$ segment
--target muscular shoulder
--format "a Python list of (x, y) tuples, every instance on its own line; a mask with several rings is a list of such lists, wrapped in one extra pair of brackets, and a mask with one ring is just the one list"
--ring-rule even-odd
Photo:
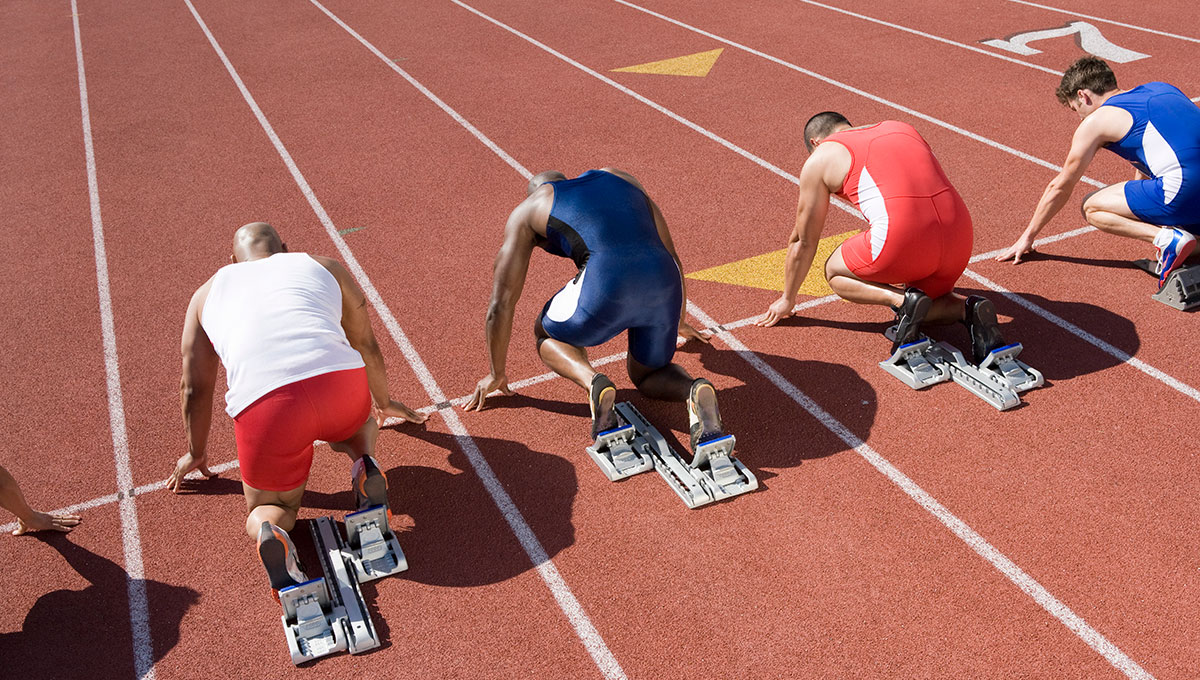
[(1133, 116), (1127, 110), (1114, 106), (1101, 106), (1083, 120), (1077, 129), (1076, 136), (1083, 139), (1093, 139), (1100, 143), (1116, 142), (1123, 138), (1129, 131), (1133, 125)]
[(848, 148), (834, 140), (829, 140), (819, 144), (805, 164), (801, 174), (801, 183), (812, 182), (819, 182), (825, 185), (829, 191), (836, 192), (841, 189), (850, 170), (852, 163), (852, 157)]

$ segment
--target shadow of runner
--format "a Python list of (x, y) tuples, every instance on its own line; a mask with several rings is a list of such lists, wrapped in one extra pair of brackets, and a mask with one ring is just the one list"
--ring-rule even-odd
[[(388, 479), (389, 503), (395, 515), (409, 515), (413, 523), (406, 530), (398, 520), (391, 523), (411, 566), (398, 577), (432, 585), (451, 587), (474, 587), (503, 581), (535, 568), (468, 460), (455, 435), (425, 430), (403, 430), (405, 435), (417, 438), (449, 451), (448, 461), (458, 472), (420, 465), (402, 463), (384, 471)], [(576, 466), (586, 459), (581, 440), (578, 459), (533, 450), (521, 442), (477, 436), (473, 438), (550, 558), (574, 543), (575, 534), (571, 516), (577, 490)], [(352, 501), (349, 491), (336, 494), (305, 494), (305, 507), (347, 509)], [(404, 460), (402, 443), (389, 456), (391, 460)]]
[[(128, 580), (124, 569), (112, 561), (74, 543), (66, 535), (56, 534), (35, 537), (59, 552), (73, 569), (90, 583), (84, 590), (57, 590), (41, 596), (26, 615), (21, 632), (0, 635), (0, 675), (27, 680), (43, 678), (57, 680), (132, 677), (134, 673), (127, 588)], [(152, 647), (153, 661), (157, 662), (178, 643), (182, 618), (189, 608), (199, 600), (199, 593), (193, 589), (150, 580), (144, 580), (148, 600), (153, 604)]]

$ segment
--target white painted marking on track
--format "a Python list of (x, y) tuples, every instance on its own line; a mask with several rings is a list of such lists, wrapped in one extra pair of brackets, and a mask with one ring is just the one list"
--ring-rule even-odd
[[(118, 488), (128, 489), (133, 486), (129, 449), (120, 379), (114, 317), (113, 313), (91, 125), (79, 20), (76, 0), (71, 0), (71, 4), (81, 111), (81, 121), (85, 154), (103, 343), (110, 423)], [(153, 680), (155, 673), (147, 594), (145, 583), (140, 534), (135, 499), (127, 496), (119, 502), (135, 674), (139, 680)]]
[[(744, 46), (688, 25), (684, 23), (649, 10), (641, 8), (625, 0), (613, 0), (613, 1), (647, 13), (671, 23), (675, 24), (714, 39), (753, 53), (775, 62), (780, 63), (822, 79), (826, 78), (805, 70), (778, 59)], [(1104, 346), (1091, 341), (1096, 338), (1075, 326), (1071, 325), (1071, 328), (1077, 328), (1080, 332), (1076, 333), (1065, 326), (1059, 325), (1060, 318), (1047, 310), (1034, 304), (1014, 293), (1008, 292), (1004, 296), (1016, 301), (1020, 300), (1019, 304), (1029, 310), (1071, 332), (1086, 341), (1111, 354)], [(1157, 379), (1188, 396), (1193, 393), (1187, 390), (1195, 390), (1191, 387), (1160, 370), (1138, 360), (1134, 360), (1147, 367), (1145, 370), (1141, 369), (1146, 374)], [(798, 179), (792, 174), (781, 171), (772, 170), (776, 174), (782, 178), (794, 184), (798, 184)], [(887, 102), (869, 94), (850, 87), (850, 86), (839, 85), (870, 99)], [(717, 134), (705, 131), (706, 136), (720, 140), (724, 146), (735, 146), (716, 135)], [(1028, 159), (1051, 168), (1062, 169), (1058, 167), (1028, 155)], [(1042, 243), (1069, 238), (1069, 236), (1060, 235), (1046, 239), (1038, 239)], [(860, 219), (864, 219), (859, 211), (838, 205), (844, 210), (856, 216)], [(765, 160), (761, 166), (769, 170), (776, 167)], [(1084, 177), (1083, 180), (1090, 182), (1098, 186), (1103, 186), (1094, 180)], [(986, 258), (987, 257), (976, 256), (971, 259), (972, 263)], [(1076, 230), (1076, 233), (1085, 233), (1091, 230), (1090, 228)], [(1026, 157), (1027, 155), (1012, 149), (1008, 149), (1013, 153)], [(993, 258), (1000, 253), (993, 251), (996, 254), (987, 253), (981, 255), (985, 256), (991, 255)], [(971, 276), (979, 276), (968, 270), (964, 273)], [(983, 140), (987, 143), (994, 145), (999, 144), (988, 140)], [(971, 132), (961, 131), (970, 136), (975, 136)], [(450, 0), (461, 5), (460, 0)], [(548, 48), (546, 49), (557, 56), (559, 55)], [(513, 29), (507, 29), (513, 32), (523, 35)], [(591, 70), (584, 67), (580, 66), (585, 70)], [(472, 10), (479, 14), (477, 10)], [(1087, 337), (1086, 336), (1079, 333), (1085, 333)], [(492, 20), (495, 23), (500, 23)], [(559, 57), (566, 59), (566, 57)], [(837, 81), (830, 81), (835, 83)], [(950, 124), (943, 124), (948, 126)], [(949, 127), (954, 128), (954, 126)]]
[(1118, 46), (1105, 38), (1098, 28), (1085, 22), (1075, 21), (1065, 26), (1019, 33), (1006, 39), (984, 40), (982, 44), (1026, 56), (1041, 54), (1040, 50), (1030, 47), (1027, 43), (1075, 35), (1080, 47), (1086, 52), (1105, 60), (1120, 63), (1126, 63), (1147, 58), (1151, 55)]
[[(440, 411), (457, 442), (585, 647), (602, 673), (611, 680), (625, 679), (625, 675), (619, 664), (573, 594), (521, 513), (498, 479), (454, 409)], [(345, 262), (432, 400), (437, 404), (446, 400), (444, 394), (343, 238), (230, 61), (190, 0), (184, 0), (188, 7), (290, 172)], [(421, 91), (519, 172), (528, 177), (529, 173), (448, 106), (435, 97), (379, 51), (372, 48), (372, 52)], [(319, 3), (313, 0), (314, 5), (362, 42), (367, 43)]]
[(974, 280), (1025, 308), (1041, 316), (1062, 329), (1093, 345), (1118, 360), (1133, 367), (1193, 400), (1200, 401), (1200, 391), (1099, 338), (1091, 333), (1040, 307), (983, 276), (968, 269), (963, 275)]
[[(866, 443), (730, 333), (718, 332), (717, 336), (741, 357), (887, 478), (1017, 586), (1126, 676), (1140, 679), (1153, 677), (1135, 662), (1005, 555)], [(708, 327), (716, 326), (715, 321), (694, 304), (688, 303), (689, 312)]]
[[(1097, 229), (1091, 225), (1079, 228), (1058, 234), (1036, 239), (1033, 244), (1034, 248), (1038, 247), (1045, 244), (1056, 242), (1097, 231)], [(1007, 251), (1010, 247), (1005, 247), (995, 250), (975, 255), (970, 258), (969, 263), (973, 264), (982, 261), (990, 260), (995, 258)]]
[[(750, 350), (727, 330), (717, 330), (717, 335), (757, 370), (765, 376), (900, 488), (922, 507), (927, 510), (1047, 611), (1129, 677), (1138, 678), (1152, 677), (1114, 645), (1077, 615), (1013, 562), (906, 476)], [(719, 328), (717, 322), (688, 300), (687, 309), (708, 328)], [(456, 0), (451, 1), (519, 35), (524, 35)], [(827, 296), (810, 302), (812, 307), (837, 296)]]
[[(802, 67), (758, 50), (640, 6), (626, 0), (611, 0), (617, 3), (631, 8), (698, 34), (723, 43), (813, 78), (946, 129), (996, 149), (1057, 172), (1061, 171), (1062, 167), (937, 118)], [(1085, 175), (1079, 180), (1099, 188), (1107, 185)], [(463, 4), (458, 0), (451, 0), (457, 4)]]
[(1036, 3), (1025, 0), (1008, 0), (1015, 3), (1034, 7), (1071, 16), (1080, 17), (1144, 32), (1191, 42), (1200, 43), (1200, 39), (1157, 30), (1122, 22), (1111, 20), (1066, 9)]
[(993, 52), (971, 45), (963, 43), (939, 36), (844, 9), (812, 0), (798, 0), (801, 2), (820, 7), (860, 19), (917, 35), (932, 40), (964, 49), (993, 58), (1017, 64), (1058, 76), (1063, 75), (1060, 71), (1047, 67)]

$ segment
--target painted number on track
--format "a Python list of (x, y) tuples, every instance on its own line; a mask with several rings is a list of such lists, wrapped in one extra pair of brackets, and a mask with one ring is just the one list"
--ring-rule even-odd
[(1107, 40), (1095, 26), (1081, 21), (1074, 21), (1062, 27), (1036, 30), (1013, 35), (1005, 39), (982, 40), (982, 44), (1025, 56), (1039, 54), (1040, 50), (1028, 46), (1030, 42), (1075, 35), (1076, 42), (1084, 51), (1106, 60), (1119, 63), (1124, 63), (1146, 58), (1150, 55), (1123, 48)]

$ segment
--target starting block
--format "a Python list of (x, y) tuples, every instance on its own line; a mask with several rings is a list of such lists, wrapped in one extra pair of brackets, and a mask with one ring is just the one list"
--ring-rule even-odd
[(948, 368), (941, 362), (935, 363), (927, 356), (933, 348), (933, 342), (927, 337), (922, 337), (917, 341), (903, 345), (888, 359), (879, 363), (883, 369), (900, 380), (913, 389), (920, 389), (949, 380), (951, 376)]
[(727, 435), (701, 445), (692, 464), (688, 463), (668, 445), (667, 441), (649, 421), (628, 401), (615, 405), (618, 415), (636, 430), (635, 445), (641, 447), (640, 451), (650, 456), (654, 467), (690, 509), (752, 491), (758, 487), (757, 479), (749, 469), (732, 455), (736, 440), (732, 435)]
[(380, 643), (362, 595), (352, 554), (347, 548), (330, 517), (320, 517), (311, 522), (310, 528), (329, 587), (329, 594), (335, 611), (341, 609), (348, 651), (352, 654), (362, 653), (378, 647)]
[(346, 627), (346, 617), (344, 609), (334, 607), (324, 578), (317, 578), (279, 591), (279, 599), (284, 611), (282, 620), (292, 660), (296, 665), (330, 654), (347, 650)]
[(354, 567), (358, 582), (366, 582), (394, 574), (406, 570), (408, 565), (394, 533), (389, 527), (387, 506), (379, 505), (346, 515), (345, 520), (348, 549), (345, 556)]
[[(650, 450), (650, 446), (633, 425), (626, 420), (616, 427), (599, 433), (595, 443), (586, 449), (588, 454), (596, 463), (610, 481), (616, 481), (653, 469), (655, 464)], [(618, 419), (622, 417), (618, 410)]]
[(1179, 268), (1169, 274), (1167, 279), (1160, 291), (1151, 295), (1152, 298), (1178, 310), (1186, 311), (1200, 306), (1200, 264)]
[(1044, 385), (1044, 375), (1015, 358), (1024, 348), (1017, 342), (994, 350), (977, 366), (968, 361), (961, 351), (945, 342), (932, 343), (926, 336), (917, 341), (901, 347), (888, 359), (880, 363), (881, 367), (913, 389), (919, 389), (951, 379), (999, 410), (1007, 410), (1021, 404), (1019, 393)]

